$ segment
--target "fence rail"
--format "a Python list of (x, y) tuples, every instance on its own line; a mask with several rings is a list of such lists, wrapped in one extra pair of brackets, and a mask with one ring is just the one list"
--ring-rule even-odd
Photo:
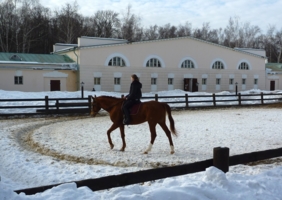
[[(54, 114), (69, 113), (67, 114), (76, 113), (89, 113), (91, 108), (91, 95), (86, 98), (50, 98), (46, 95), (45, 98), (25, 99), (0, 99), (0, 116), (23, 115), (30, 114), (28, 115), (37, 114)], [(190, 95), (186, 94), (181, 96), (158, 96), (157, 94), (154, 96), (144, 96), (141, 100), (145, 101), (152, 100), (164, 102), (170, 104), (171, 107), (176, 108), (182, 108), (186, 109), (191, 108), (208, 107), (225, 106), (229, 106), (256, 105), (260, 105), (278, 102), (282, 100), (282, 94), (266, 94), (262, 93), (258, 94), (244, 94), (238, 93), (238, 95), (218, 95), (214, 94), (210, 95)], [(23, 110), (22, 112), (19, 112), (18, 109)], [(29, 109), (28, 112), (23, 109)], [(30, 112), (33, 107), (34, 111)], [(34, 103), (31, 105), (27, 103)]]
[[(229, 148), (224, 147), (224, 148), (218, 147), (213, 149), (213, 159), (210, 159), (193, 163), (180, 165), (171, 167), (166, 167), (146, 170), (104, 177), (94, 179), (90, 179), (78, 181), (74, 181), (77, 185), (77, 187), (87, 186), (93, 191), (95, 191), (107, 189), (141, 183), (145, 182), (152, 181), (159, 179), (166, 178), (188, 174), (193, 173), (204, 171), (208, 167), (214, 166), (218, 168), (224, 172), (228, 172), (230, 166), (263, 160), (282, 156), (282, 148), (249, 153), (239, 155), (229, 156)], [(38, 192), (42, 192), (46, 190), (64, 183), (59, 183), (61, 184), (57, 184), (17, 190), (15, 192), (19, 193), (23, 192), (28, 195), (34, 194)]]

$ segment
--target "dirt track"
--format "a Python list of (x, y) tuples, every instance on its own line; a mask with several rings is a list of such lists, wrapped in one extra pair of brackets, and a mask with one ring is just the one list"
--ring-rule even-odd
[[(120, 152), (121, 140), (117, 129), (112, 135), (115, 146), (114, 150), (110, 150), (105, 133), (111, 124), (109, 117), (105, 114), (96, 118), (91, 118), (87, 116), (71, 117), (41, 118), (14, 119), (12, 120), (1, 120), (0, 128), (11, 127), (22, 124), (12, 131), (13, 136), (24, 149), (44, 155), (50, 156), (57, 160), (65, 160), (78, 163), (97, 164), (127, 167), (131, 166), (152, 167), (169, 166), (197, 161), (212, 158), (212, 148), (221, 145), (225, 145), (231, 148), (231, 153), (236, 154), (264, 149), (281, 147), (282, 145), (276, 137), (276, 132), (265, 138), (263, 135), (270, 131), (273, 131), (273, 127), (277, 125), (278, 119), (275, 115), (280, 116), (280, 110), (265, 108), (260, 109), (218, 109), (216, 113), (212, 110), (184, 111), (172, 112), (176, 122), (176, 126), (180, 131), (180, 138), (173, 138), (175, 143), (176, 155), (169, 155), (168, 143), (167, 139), (160, 129), (157, 129), (158, 135), (152, 151), (149, 155), (143, 155), (142, 152), (148, 145), (149, 139), (148, 127), (146, 123), (141, 125), (126, 128), (126, 133), (127, 147), (125, 152)], [(256, 119), (251, 123), (245, 123), (244, 120), (250, 121), (255, 115)], [(261, 116), (264, 112), (273, 114), (268, 117)], [(262, 143), (260, 148), (257, 147), (257, 140)], [(225, 120), (224, 123), (218, 124), (216, 123), (221, 120)], [(210, 120), (208, 125), (205, 120)], [(234, 126), (238, 131), (234, 132)], [(241, 129), (242, 125), (246, 128)], [(276, 161), (281, 162), (278, 158)], [(272, 160), (268, 162), (276, 162)], [(276, 138), (271, 139), (272, 136)]]

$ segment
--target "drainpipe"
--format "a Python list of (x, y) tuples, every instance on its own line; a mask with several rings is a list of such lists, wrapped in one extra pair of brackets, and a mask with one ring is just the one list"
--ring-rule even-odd
[(74, 46), (73, 51), (77, 59), (77, 71), (78, 69), (77, 74), (77, 92), (79, 90), (80, 86), (80, 67), (78, 61), (78, 56), (75, 51), (76, 51), (77, 47), (75, 47)]

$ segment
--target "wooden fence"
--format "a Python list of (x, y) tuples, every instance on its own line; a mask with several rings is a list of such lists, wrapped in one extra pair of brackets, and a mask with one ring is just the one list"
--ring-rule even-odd
[[(50, 98), (46, 95), (45, 98), (37, 99), (0, 99), (0, 116), (23, 115), (27, 115), (60, 114), (65, 113), (69, 114), (74, 113), (89, 113), (91, 108), (91, 95), (86, 98)], [(238, 93), (238, 95), (218, 95), (214, 94), (210, 95), (190, 95), (186, 94), (181, 96), (157, 96), (159, 95), (152, 96), (142, 97), (141, 101), (146, 101), (151, 100), (160, 101), (168, 103), (171, 107), (176, 108), (185, 108), (183, 109), (206, 107), (234, 106), (253, 105), (260, 105), (278, 102), (282, 100), (282, 94), (266, 94), (262, 93), (258, 94), (244, 94)], [(25, 109), (35, 109), (35, 112), (24, 112)], [(17, 110), (22, 108), (23, 112), (14, 112), (14, 110)], [(25, 103), (25, 102), (34, 104), (28, 105), (19, 105)], [(253, 104), (246, 103), (251, 101)], [(35, 101), (37, 105), (34, 105)]]
[[(95, 191), (107, 189), (141, 183), (149, 181), (183, 175), (203, 171), (209, 167), (214, 166), (220, 169), (224, 172), (228, 172), (230, 166), (263, 160), (266, 159), (282, 156), (282, 148), (243, 154), (231, 156), (229, 158), (229, 148), (224, 148), (218, 147), (213, 149), (213, 159), (197, 162), (189, 164), (185, 164), (171, 167), (166, 167), (141, 171), (103, 177), (94, 179), (90, 179), (78, 181), (74, 181), (77, 185), (77, 187), (87, 186), (93, 191)], [(19, 193), (23, 192), (28, 195), (38, 193), (59, 185), (64, 183), (58, 184), (43, 186), (32, 188), (17, 190), (15, 192)]]

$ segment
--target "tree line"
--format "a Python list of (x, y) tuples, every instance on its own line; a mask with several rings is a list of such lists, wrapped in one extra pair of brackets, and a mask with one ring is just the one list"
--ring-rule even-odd
[(53, 45), (56, 43), (66, 43), (73, 44), (77, 43), (77, 38), (83, 36), (125, 39), (132, 42), (139, 41), (161, 39), (190, 36), (232, 48), (236, 47), (241, 48), (254, 48), (265, 49), (269, 62), (282, 62), (282, 58), (281, 54), (282, 48), (282, 28), (278, 31), (274, 25), (270, 25), (266, 33), (263, 33), (259, 26), (250, 24), (249, 22), (242, 23), (238, 17), (230, 17), (226, 28), (212, 29), (209, 22), (204, 22), (200, 28), (192, 28), (192, 24), (188, 20), (185, 24), (173, 25), (169, 23), (162, 26), (156, 25), (147, 27), (143, 27), (141, 23), (141, 17), (133, 13), (130, 4), (125, 8), (125, 12), (122, 15), (112, 10), (98, 10), (91, 16), (84, 16), (78, 12), (78, 6), (76, 0), (72, 3), (66, 3), (62, 8), (52, 11), (40, 4), (39, 0), (4, 0), (0, 5), (0, 52), (7, 52), (34, 53), (49, 53), (53, 51)]

